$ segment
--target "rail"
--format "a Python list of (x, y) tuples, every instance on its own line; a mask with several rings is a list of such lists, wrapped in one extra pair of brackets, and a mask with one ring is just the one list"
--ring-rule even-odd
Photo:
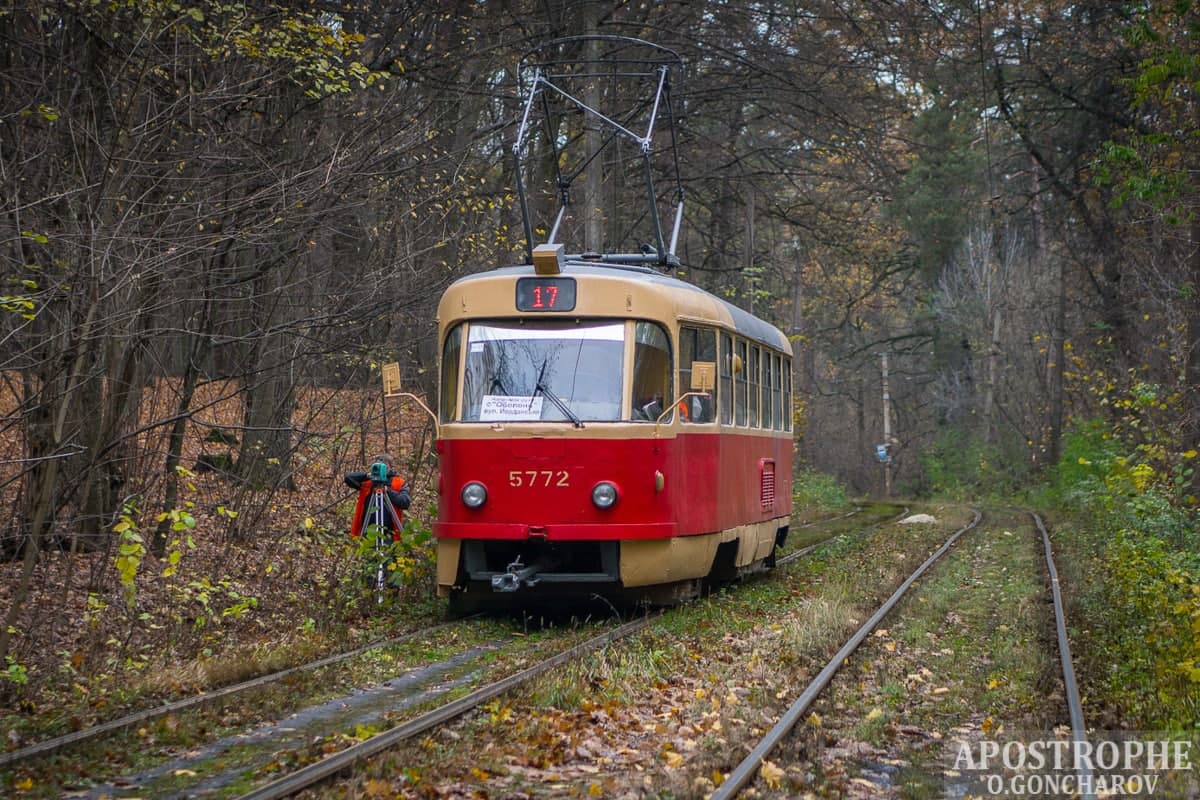
[(238, 800), (273, 800), (290, 796), (323, 781), (362, 760), (377, 754), (405, 740), (451, 720), (502, 694), (578, 657), (644, 629), (654, 617), (646, 616), (581, 643), (524, 670), (473, 692), (388, 731), (379, 734), (268, 784), (241, 796)]
[(975, 509), (973, 520), (948, 538), (946, 542), (915, 570), (874, 614), (866, 621), (825, 666), (778, 722), (742, 761), (710, 797), (710, 800), (726, 800), (732, 797), (753, 779), (764, 759), (795, 726), (813, 702), (825, 688), (845, 661), (900, 600), (916, 580), (952, 546), (962, 534), (978, 525), (983, 515)]
[(239, 683), (168, 703), (43, 741), (6, 753), (0, 753), (0, 766), (51, 754), (67, 747), (84, 743), (95, 738), (178, 712), (218, 700), (275, 682), (301, 672), (317, 669), (345, 661), (372, 650), (401, 643), (417, 636), (435, 632), (462, 622), (457, 620), (409, 632), (401, 636), (377, 641), (355, 649), (264, 675)]
[[(1078, 685), (1074, 671), (1066, 625), (1060, 583), (1047, 530), (1038, 514), (1030, 512), (1042, 538), (1053, 603), (1060, 659), (1073, 743), (1072, 752), (1081, 752), (1080, 748), (1087, 744), (1087, 735)], [(1080, 759), (1076, 765), (1081, 787), (1088, 787), (1080, 795), (1085, 800), (1095, 800), (1096, 795), (1092, 788), (1091, 771), (1086, 759)]]

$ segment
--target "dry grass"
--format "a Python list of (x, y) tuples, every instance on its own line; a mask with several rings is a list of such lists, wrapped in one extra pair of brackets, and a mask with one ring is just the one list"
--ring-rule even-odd
[[(367, 392), (314, 389), (300, 392), (295, 413), (294, 489), (253, 490), (218, 472), (186, 475), (180, 486), (179, 507), (194, 516), (195, 528), (180, 533), (170, 549), (178, 552), (173, 575), (170, 560), (145, 554), (138, 568), (135, 594), (122, 587), (115, 567), (116, 537), (102, 551), (70, 554), (74, 510), (67, 506), (57, 520), (58, 548), (41, 553), (35, 570), (32, 595), (18, 612), (7, 679), (0, 679), (0, 714), (73, 705), (78, 720), (114, 715), (120, 706), (143, 695), (164, 696), (240, 679), (300, 660), (354, 638), (366, 628), (384, 622), (358, 582), (359, 562), (344, 533), (353, 503), (341, 475), (362, 468), (375, 453), (389, 449), (408, 472), (414, 491), (413, 518), (425, 518), (433, 496), (433, 471), (428, 462), (427, 422), (422, 413)], [(169, 417), (179, 396), (177, 383), (162, 379), (145, 388), (140, 407), (144, 433), (137, 439), (129, 485), (139, 488), (137, 526), (147, 543), (161, 510), (168, 429), (153, 422)], [(237, 449), (206, 440), (216, 427), (237, 431), (243, 408), (236, 384), (215, 381), (198, 390), (187, 427), (182, 464), (192, 469), (202, 454)], [(24, 446), (10, 381), (0, 383), (0, 415), (10, 423), (0, 429), (0, 461), (19, 462)], [(21, 568), (20, 562), (0, 563), (0, 620), (8, 617)], [(17, 509), (21, 486), (11, 462), (0, 476), (0, 507)], [(421, 584), (409, 596), (429, 595), (428, 586)]]

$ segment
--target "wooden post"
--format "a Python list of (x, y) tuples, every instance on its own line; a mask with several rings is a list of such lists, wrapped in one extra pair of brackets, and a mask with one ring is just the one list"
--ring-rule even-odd
[(883, 443), (886, 450), (886, 457), (883, 462), (885, 483), (885, 497), (890, 497), (892, 492), (892, 472), (890, 447), (891, 443), (890, 406), (891, 402), (889, 384), (888, 356), (885, 351), (882, 355), (882, 389), (883, 411)]

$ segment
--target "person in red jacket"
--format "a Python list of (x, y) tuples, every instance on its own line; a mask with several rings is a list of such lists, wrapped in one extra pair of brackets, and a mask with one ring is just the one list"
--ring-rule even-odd
[(393, 471), (393, 459), (387, 453), (376, 455), (368, 472), (354, 472), (345, 474), (344, 481), (351, 488), (359, 491), (350, 533), (353, 538), (361, 535), (367, 527), (376, 520), (376, 504), (379, 498), (374, 489), (382, 489), (390, 503), (384, 503), (383, 513), (388, 519), (395, 540), (399, 538), (404, 510), (408, 509), (411, 503), (411, 496), (403, 478)]

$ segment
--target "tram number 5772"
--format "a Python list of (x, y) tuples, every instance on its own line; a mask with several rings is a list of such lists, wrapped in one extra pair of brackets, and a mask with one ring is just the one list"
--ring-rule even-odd
[(546, 487), (569, 487), (569, 472), (565, 470), (510, 470), (508, 474), (509, 485), (516, 488), (541, 486)]

